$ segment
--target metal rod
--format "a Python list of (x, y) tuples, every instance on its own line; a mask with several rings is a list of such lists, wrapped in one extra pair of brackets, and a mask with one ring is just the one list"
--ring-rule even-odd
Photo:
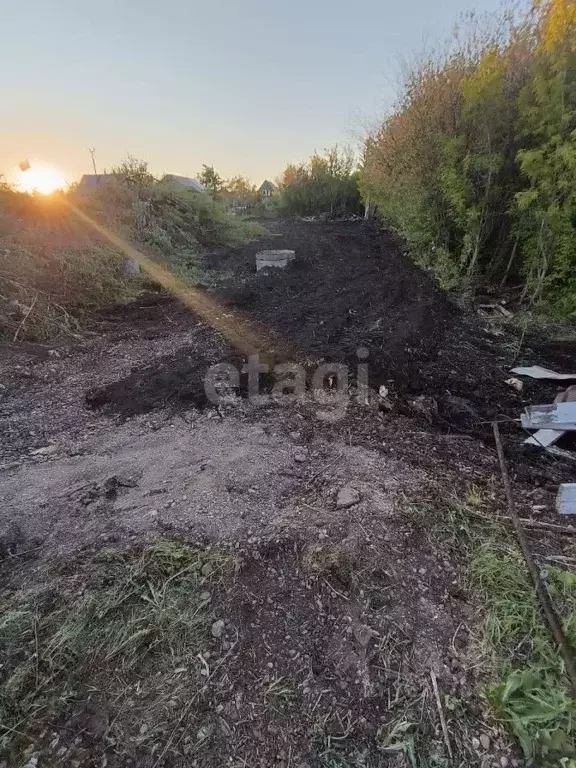
[(502, 445), (498, 424), (494, 421), (493, 429), (503, 483), (506, 495), (509, 514), (529, 572), (537, 596), (539, 600), (546, 623), (559, 649), (564, 661), (567, 675), (571, 684), (573, 695), (576, 696), (576, 664), (573, 651), (562, 629), (561, 624), (552, 604), (550, 597), (540, 575), (539, 569), (529, 549), (527, 540), (515, 507), (505, 458)]

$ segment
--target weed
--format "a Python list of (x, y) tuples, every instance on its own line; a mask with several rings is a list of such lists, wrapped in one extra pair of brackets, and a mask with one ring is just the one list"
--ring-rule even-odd
[(414, 723), (403, 720), (395, 723), (389, 728), (385, 730), (381, 729), (378, 733), (377, 740), (379, 748), (383, 751), (391, 753), (401, 753), (407, 756), (412, 768), (417, 768), (417, 762), (414, 735)]
[(295, 705), (299, 698), (299, 693), (297, 687), (293, 681), (283, 677), (278, 677), (273, 680), (266, 686), (265, 693), (265, 699), (267, 703), (274, 707), (281, 709), (289, 708)]
[[(404, 502), (402, 509), (434, 545), (462, 560), (470, 558), (466, 579), (471, 590), (481, 601), (484, 616), (477, 642), (485, 675), (493, 681), (484, 688), (486, 700), (494, 716), (517, 738), (526, 757), (547, 766), (558, 765), (558, 760), (576, 756), (576, 703), (570, 696), (561, 656), (542, 619), (540, 609), (522, 557), (513, 538), (500, 517), (494, 514), (492, 490), (469, 487), (463, 498), (453, 495), (446, 499), (435, 493), (425, 500)], [(560, 615), (569, 641), (576, 646), (576, 574), (549, 567), (545, 572), (548, 589)], [(458, 714), (460, 708), (457, 702), (445, 701), (446, 710)]]
[(335, 545), (328, 546), (312, 545), (304, 552), (303, 563), (304, 570), (313, 575), (329, 580), (334, 580), (347, 589), (351, 588), (355, 582), (355, 574), (354, 563), (350, 553)]
[[(515, 549), (489, 542), (479, 548), (471, 565), (471, 582), (486, 604), (486, 614), (480, 641), (484, 656), (488, 658), (499, 679), (486, 687), (486, 696), (494, 714), (516, 735), (527, 758), (538, 759), (542, 765), (557, 765), (560, 758), (576, 757), (576, 703), (569, 694), (561, 656), (542, 619), (539, 607), (520, 555)], [(546, 570), (548, 589), (561, 617), (570, 642), (576, 641), (576, 575), (549, 566)]]
[(492, 537), (501, 537), (504, 531), (502, 522), (495, 513), (493, 501), (494, 495), (490, 488), (480, 489), (472, 484), (466, 491), (463, 499), (456, 493), (447, 494), (439, 489), (433, 489), (429, 497), (417, 500), (404, 498), (401, 502), (401, 510), (403, 515), (411, 520), (427, 537), (433, 545), (440, 545), (444, 548), (462, 554), (466, 551), (473, 551), (480, 541)]

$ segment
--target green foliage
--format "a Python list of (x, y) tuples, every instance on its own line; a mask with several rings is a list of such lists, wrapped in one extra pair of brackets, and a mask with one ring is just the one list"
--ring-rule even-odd
[(424, 62), (407, 76), (396, 111), (366, 141), (361, 182), (363, 198), (377, 204), (381, 218), (404, 234), (417, 260), (437, 274), (444, 286), (470, 290), (494, 281), (521, 283), (524, 287), (523, 297), (563, 316), (576, 316), (576, 123), (576, 27), (572, 5), (564, 0), (548, 0), (536, 4), (532, 13), (522, 20), (498, 19), (493, 31), (471, 23), (464, 38), (452, 45), (444, 56)]
[[(527, 759), (536, 759), (541, 766), (559, 766), (561, 759), (576, 758), (576, 703), (570, 694), (561, 656), (543, 621), (538, 603), (521, 557), (518, 552), (487, 544), (478, 549), (471, 567), (472, 584), (483, 598), (487, 608), (482, 640), (484, 652), (491, 660), (498, 679), (487, 687), (486, 696), (494, 713), (517, 737)], [(546, 570), (548, 590), (562, 619), (565, 632), (570, 643), (576, 646), (576, 574), (551, 567)]]
[(148, 171), (148, 162), (140, 160), (129, 154), (119, 166), (115, 166), (108, 172), (114, 175), (122, 182), (135, 186), (151, 186), (157, 181), (153, 175)]
[(303, 215), (326, 213), (334, 214), (339, 212), (358, 213), (361, 207), (358, 185), (359, 175), (355, 168), (355, 161), (353, 151), (347, 147), (341, 150), (336, 146), (325, 151), (324, 155), (313, 154), (307, 162), (299, 165), (289, 165), (284, 171), (281, 184), (280, 206), (288, 212)]
[(198, 194), (169, 181), (157, 182), (148, 171), (147, 164), (130, 157), (113, 171), (116, 180), (101, 184), (88, 195), (73, 191), (67, 195), (35, 196), (16, 192), (5, 186), (0, 188), (0, 338), (47, 338), (59, 333), (77, 329), (79, 323), (88, 312), (134, 297), (141, 288), (141, 281), (126, 274), (126, 257), (114, 249), (104, 235), (99, 235), (78, 216), (77, 210), (114, 234), (119, 234), (164, 265), (186, 283), (193, 284), (204, 278), (202, 258), (206, 249), (218, 245), (243, 245), (261, 234), (262, 228), (229, 213), (224, 205), (207, 194)]
[(215, 198), (222, 190), (225, 183), (221, 176), (215, 171), (214, 167), (203, 164), (201, 173), (199, 174), (198, 179), (200, 182), (211, 195)]
[(258, 193), (256, 187), (245, 177), (238, 175), (225, 182), (225, 184), (222, 195), (223, 199), (226, 203), (234, 208), (241, 209), (250, 209), (256, 206), (259, 201)]

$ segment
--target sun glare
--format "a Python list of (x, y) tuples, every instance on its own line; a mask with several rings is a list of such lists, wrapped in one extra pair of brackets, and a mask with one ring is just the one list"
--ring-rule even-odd
[(34, 193), (34, 192), (47, 195), (66, 187), (66, 181), (63, 174), (59, 171), (51, 166), (36, 164), (32, 164), (27, 170), (23, 170), (18, 173), (15, 184), (16, 188), (23, 192)]

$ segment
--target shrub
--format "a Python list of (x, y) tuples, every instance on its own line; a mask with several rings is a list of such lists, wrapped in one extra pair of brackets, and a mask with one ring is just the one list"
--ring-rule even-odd
[(462, 36), (441, 55), (424, 61), (406, 76), (395, 111), (366, 141), (361, 181), (362, 197), (376, 203), (382, 220), (402, 232), (417, 260), (437, 273), (449, 274), (451, 283), (469, 290), (495, 282), (521, 284), (524, 298), (533, 304), (539, 302), (567, 317), (576, 313), (576, 285), (571, 276), (576, 265), (576, 22), (574, 4), (566, 0), (541, 0), (525, 18), (499, 17), (496, 25), (484, 27), (473, 19)]
[(340, 212), (359, 213), (361, 206), (358, 184), (358, 173), (355, 169), (354, 155), (348, 147), (340, 151), (336, 145), (322, 156), (315, 154), (311, 156), (307, 163), (296, 165), (289, 165), (284, 171), (280, 187), (280, 207), (290, 213), (309, 215), (324, 213), (336, 214)]
[(87, 313), (132, 297), (140, 288), (140, 281), (126, 274), (125, 257), (111, 247), (108, 240), (79, 218), (76, 210), (143, 250), (188, 283), (193, 284), (202, 276), (202, 254), (208, 247), (245, 244), (261, 232), (260, 227), (228, 214), (224, 207), (207, 195), (198, 194), (170, 183), (158, 182), (148, 173), (146, 164), (131, 159), (114, 171), (115, 180), (101, 185), (91, 194), (83, 195), (74, 189), (68, 194), (46, 197), (21, 194), (6, 187), (0, 188), (0, 336), (7, 338), (45, 338), (75, 328)]

